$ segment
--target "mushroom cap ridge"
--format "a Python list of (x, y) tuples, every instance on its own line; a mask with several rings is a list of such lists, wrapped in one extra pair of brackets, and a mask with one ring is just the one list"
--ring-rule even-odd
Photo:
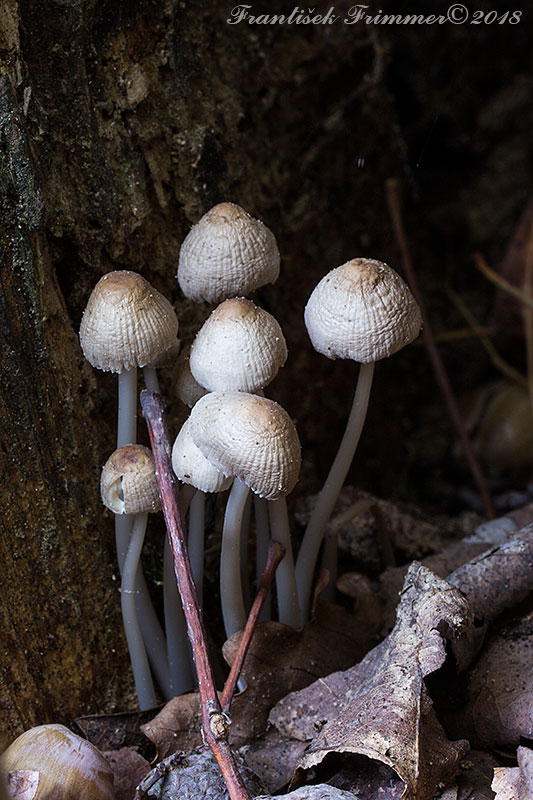
[(236, 204), (226, 202), (215, 206), (202, 217), (193, 227), (183, 242), (180, 250), (177, 276), (179, 284), (185, 296), (197, 302), (217, 303), (229, 297), (244, 296), (265, 284), (275, 282), (279, 276), (280, 258), (276, 240), (270, 229)]
[(272, 400), (243, 392), (212, 392), (200, 399), (192, 410), (190, 418), (190, 430), (193, 441), (207, 459), (226, 475), (240, 478), (256, 494), (267, 499), (275, 499), (287, 495), (294, 487), (298, 478), (301, 461), (300, 443), (294, 424), (285, 410)]
[(420, 310), (411, 292), (401, 277), (388, 265), (372, 259), (356, 258), (329, 272), (315, 287), (305, 309), (305, 323), (314, 348), (329, 358), (349, 358), (361, 363), (370, 363), (391, 355), (415, 339), (422, 325)]
[(190, 485), (204, 492), (220, 492), (228, 489), (231, 485), (233, 478), (227, 477), (222, 473), (204, 456), (199, 448), (194, 443), (190, 434), (189, 425), (189, 419), (187, 419), (176, 437), (172, 450), (172, 465), (174, 472), (180, 481)]
[(155, 363), (165, 351), (175, 347), (178, 330), (178, 319), (170, 302), (137, 273), (125, 270), (107, 273), (99, 281), (91, 294), (80, 325), (80, 342), (85, 356), (93, 367), (117, 373), (136, 367), (141, 367)]

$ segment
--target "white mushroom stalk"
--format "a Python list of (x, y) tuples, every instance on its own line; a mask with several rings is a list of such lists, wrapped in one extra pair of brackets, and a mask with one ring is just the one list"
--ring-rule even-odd
[(361, 363), (357, 386), (346, 430), (338, 452), (310, 517), (298, 555), (296, 566), (297, 583), (303, 622), (308, 618), (313, 574), (324, 532), (354, 456), (366, 415), (373, 376), (374, 362), (391, 355), (415, 339), (421, 328), (420, 311), (407, 285), (393, 269), (379, 261), (361, 258), (352, 260), (328, 273), (319, 283), (313, 292), (305, 309), (305, 323), (314, 348), (331, 359), (349, 358)]
[(121, 601), (123, 620), (140, 708), (142, 710), (155, 707), (157, 700), (146, 651), (137, 614), (135, 582), (147, 524), (148, 512), (160, 510), (160, 502), (152, 453), (148, 448), (134, 444), (129, 444), (115, 451), (105, 464), (101, 477), (101, 493), (103, 504), (117, 515), (133, 515), (132, 533), (122, 573), (121, 592)]
[[(226, 634), (230, 636), (243, 627), (245, 621), (238, 556), (243, 511), (249, 487), (256, 495), (271, 500), (276, 500), (287, 495), (293, 488), (298, 478), (301, 460), (299, 440), (293, 423), (286, 411), (273, 401), (245, 392), (212, 392), (199, 400), (192, 410), (189, 425), (192, 440), (208, 461), (224, 474), (240, 480), (236, 488), (232, 489), (224, 524), (220, 578)], [(298, 627), (300, 618), (295, 580), (292, 586), (282, 586), (279, 593), (280, 615), (287, 624)], [(290, 553), (288, 575), (292, 572), (290, 565), (292, 554), (288, 532), (280, 526), (273, 536), (287, 546)]]

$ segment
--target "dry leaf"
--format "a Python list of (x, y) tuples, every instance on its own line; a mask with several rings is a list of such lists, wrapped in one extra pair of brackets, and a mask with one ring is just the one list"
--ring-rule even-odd
[(7, 774), (7, 792), (8, 800), (33, 800), (37, 792), (39, 780), (39, 772), (32, 770), (13, 770)]
[(346, 752), (361, 754), (393, 768), (405, 785), (404, 797), (431, 798), (440, 782), (448, 780), (455, 772), (457, 763), (468, 747), (465, 742), (449, 743), (433, 711), (425, 686), (424, 677), (438, 669), (445, 660), (444, 639), (456, 639), (471, 623), (469, 606), (459, 591), (415, 562), (410, 568), (405, 582), (395, 627), (388, 638), (367, 654), (361, 663), (342, 673), (337, 672), (282, 700), (271, 712), (270, 719), (281, 732), (303, 741), (313, 740), (300, 764), (304, 769), (319, 764), (329, 753)]
[(150, 771), (151, 767), (148, 761), (144, 758), (133, 748), (129, 747), (125, 747), (118, 750), (104, 752), (101, 754), (105, 757), (114, 773), (114, 784), (116, 796), (116, 800), (133, 800), (136, 787), (141, 781)]
[(141, 730), (156, 746), (158, 762), (177, 752), (191, 753), (202, 745), (201, 724), (201, 717), (198, 693), (190, 693), (173, 698), (168, 702), (154, 719), (141, 726)]
[[(282, 800), (357, 800), (354, 794), (339, 789), (326, 784), (320, 784), (312, 786), (304, 786), (287, 794), (282, 796)], [(256, 800), (271, 800), (270, 796), (262, 796), (254, 798)]]
[(154, 714), (154, 709), (147, 711), (128, 712), (113, 714), (91, 715), (75, 719), (75, 723), (79, 727), (85, 738), (102, 751), (117, 750), (123, 747), (137, 747), (142, 741), (146, 742), (141, 732), (141, 726), (152, 718)]
[(246, 763), (258, 777), (265, 789), (272, 793), (277, 792), (289, 783), (294, 773), (294, 766), (304, 754), (307, 744), (285, 737), (272, 726), (261, 737), (256, 739), (240, 750)]
[(519, 747), (517, 753), (518, 763), (518, 767), (514, 768), (496, 768), (494, 771), (494, 778), (492, 783), (492, 787), (496, 794), (496, 800), (531, 800), (533, 797), (533, 750), (523, 747)]

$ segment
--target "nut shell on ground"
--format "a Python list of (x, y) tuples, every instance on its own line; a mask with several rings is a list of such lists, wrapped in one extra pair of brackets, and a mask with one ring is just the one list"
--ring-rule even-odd
[(177, 350), (178, 319), (170, 302), (137, 273), (128, 271), (109, 272), (101, 278), (91, 294), (80, 325), (80, 343), (85, 356), (92, 366), (102, 370), (119, 373), (132, 368), (157, 364), (162, 355)]
[(226, 475), (240, 478), (256, 494), (267, 499), (275, 499), (287, 495), (294, 487), (298, 478), (301, 461), (300, 444), (294, 424), (285, 410), (272, 400), (243, 392), (213, 392), (200, 399), (192, 410), (190, 418), (190, 430), (193, 441), (207, 459)]
[(314, 349), (330, 358), (349, 358), (361, 363), (369, 363), (390, 356), (415, 339), (420, 331), (422, 321), (419, 307), (405, 282), (390, 266), (376, 260), (356, 258), (329, 272), (314, 289), (305, 309), (305, 323)]
[(286, 361), (287, 347), (281, 328), (273, 316), (245, 298), (232, 298), (221, 303), (212, 313), (198, 332), (192, 346), (190, 357), (190, 368), (195, 380), (210, 391), (243, 391), (253, 393), (269, 384)]
[(174, 472), (181, 482), (191, 485), (204, 492), (211, 492), (215, 493), (223, 491), (229, 488), (233, 481), (233, 477), (227, 477), (221, 472), (209, 461), (205, 457), (200, 450), (194, 443), (190, 434), (188, 419), (182, 427), (174, 443), (172, 450), (172, 464)]
[(134, 514), (159, 511), (161, 505), (156, 478), (153, 454), (149, 448), (137, 444), (128, 444), (114, 451), (104, 466), (102, 471), (100, 484), (102, 501), (107, 508), (116, 514)]
[(181, 245), (177, 277), (179, 284), (185, 296), (197, 302), (218, 303), (229, 297), (245, 296), (261, 286), (276, 281), (279, 275), (280, 257), (275, 237), (268, 227), (234, 203), (224, 202), (209, 210), (191, 230)]

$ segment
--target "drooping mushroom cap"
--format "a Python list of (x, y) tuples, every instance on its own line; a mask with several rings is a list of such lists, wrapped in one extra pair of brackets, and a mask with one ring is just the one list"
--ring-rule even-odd
[(305, 323), (314, 348), (329, 358), (349, 358), (361, 363), (370, 363), (391, 355), (415, 339), (422, 325), (420, 310), (408, 287), (399, 275), (386, 264), (372, 259), (356, 258), (328, 273), (315, 288), (305, 308)]
[(287, 495), (294, 487), (298, 478), (301, 463), (300, 444), (294, 424), (285, 410), (274, 401), (248, 393), (213, 392), (202, 397), (193, 408), (190, 418), (190, 430), (193, 441), (211, 463), (226, 475), (240, 478), (255, 494), (268, 499), (275, 499)]
[(178, 397), (183, 403), (191, 408), (203, 396), (207, 393), (206, 389), (198, 383), (192, 374), (190, 367), (190, 357), (191, 347), (190, 345), (182, 351), (177, 361), (173, 376), (172, 385)]
[(204, 492), (220, 492), (229, 488), (233, 482), (233, 477), (227, 477), (221, 472), (209, 461), (205, 457), (193, 441), (189, 429), (189, 420), (187, 420), (182, 427), (174, 443), (172, 450), (172, 466), (177, 477), (184, 483), (191, 485)]
[(167, 299), (156, 290), (138, 273), (127, 271), (115, 271), (104, 275), (93, 290), (82, 318), (80, 329), (80, 342), (85, 356), (92, 366), (107, 371), (119, 373), (132, 368), (155, 364), (164, 352), (176, 347), (178, 321), (173, 308)]
[(232, 298), (223, 302), (215, 309), (199, 331), (192, 346), (190, 357), (190, 368), (195, 380), (210, 391), (239, 391), (254, 392), (270, 383), (287, 359), (287, 348), (281, 328), (273, 316), (245, 298)]
[(100, 484), (102, 501), (107, 508), (116, 514), (134, 514), (159, 511), (161, 505), (155, 473), (154, 459), (151, 450), (141, 445), (135, 444), (129, 444), (114, 451), (104, 466), (102, 471)]
[(279, 274), (280, 256), (274, 235), (262, 222), (254, 218), (238, 205), (226, 202), (217, 205), (207, 212), (191, 230), (181, 245), (177, 277), (181, 288), (186, 297), (198, 302), (216, 303), (230, 297), (245, 296), (261, 286), (275, 281)]

